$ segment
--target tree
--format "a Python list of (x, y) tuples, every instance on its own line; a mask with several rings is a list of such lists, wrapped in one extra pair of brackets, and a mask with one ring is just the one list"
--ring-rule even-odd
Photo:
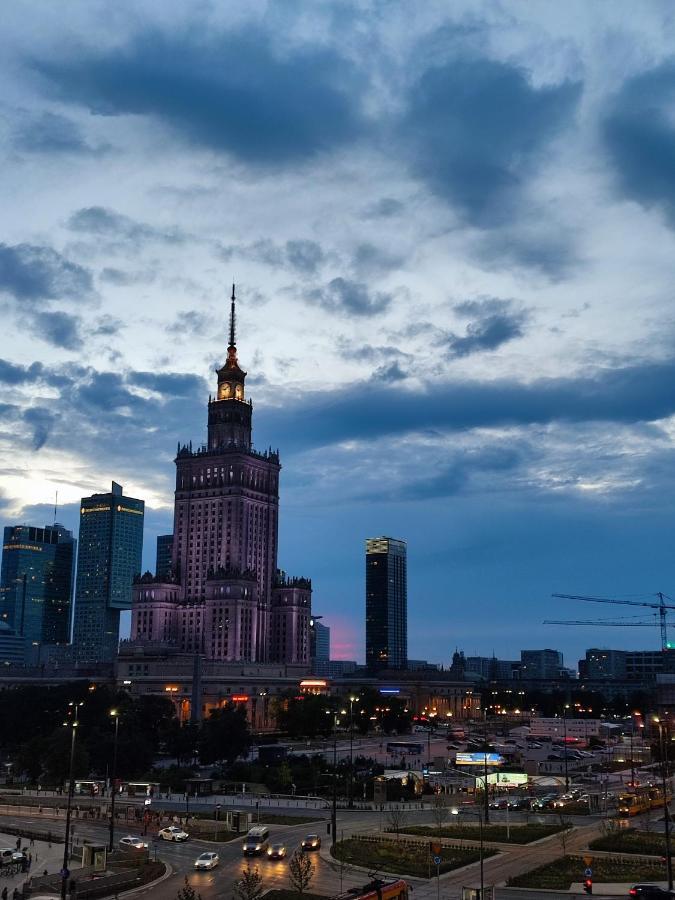
[(234, 889), (237, 900), (257, 900), (261, 896), (263, 891), (262, 882), (262, 877), (257, 867), (252, 870), (249, 863), (246, 868), (242, 869), (242, 876), (240, 880), (234, 884)]
[(406, 817), (406, 811), (399, 807), (391, 807), (388, 813), (388, 821), (390, 826), (390, 830), (394, 831), (398, 839), (402, 828), (405, 823)]
[(432, 800), (431, 809), (433, 819), (438, 828), (439, 836), (441, 835), (442, 828), (448, 819), (449, 815), (449, 809), (445, 795), (441, 794), (436, 794)]
[(287, 760), (284, 760), (280, 765), (277, 774), (278, 782), (282, 790), (286, 790), (292, 783), (292, 772), (289, 764)]
[(300, 850), (296, 850), (291, 858), (289, 862), (289, 876), (291, 883), (299, 895), (302, 895), (308, 888), (314, 875), (314, 867), (308, 854), (304, 853)]
[(229, 704), (222, 709), (212, 710), (208, 719), (203, 723), (198, 743), (200, 760), (203, 764), (208, 764), (224, 762), (231, 765), (238, 757), (247, 753), (250, 745), (250, 737), (248, 724), (244, 708), (234, 704)]
[(197, 892), (195, 890), (189, 882), (187, 876), (185, 876), (183, 888), (180, 889), (177, 894), (177, 900), (201, 900), (201, 895)]

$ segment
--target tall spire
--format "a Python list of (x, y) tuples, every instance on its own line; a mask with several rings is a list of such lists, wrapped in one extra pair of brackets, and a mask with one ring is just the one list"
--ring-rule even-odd
[(231, 304), (230, 327), (230, 332), (229, 347), (236, 347), (236, 336), (235, 313), (235, 284), (233, 283), (232, 287)]

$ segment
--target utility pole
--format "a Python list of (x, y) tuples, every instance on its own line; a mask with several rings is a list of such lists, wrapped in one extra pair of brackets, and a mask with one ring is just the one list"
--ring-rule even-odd
[(664, 805), (664, 831), (666, 847), (666, 856), (668, 880), (668, 887), (669, 891), (673, 891), (673, 875), (671, 845), (670, 810), (669, 809), (669, 795), (667, 785), (668, 752), (664, 724), (658, 717), (654, 719), (658, 726), (660, 743), (662, 786)]
[(568, 755), (567, 750), (567, 729), (566, 725), (568, 704), (565, 704), (563, 710), (563, 719), (564, 741), (564, 762), (565, 784), (566, 791), (569, 791)]
[(119, 711), (115, 709), (110, 711), (110, 715), (114, 720), (115, 724), (111, 787), (111, 799), (109, 829), (109, 852), (114, 851), (115, 804), (116, 794), (116, 782), (117, 762), (118, 740), (119, 718)]
[(71, 721), (64, 721), (64, 726), (71, 728), (71, 742), (69, 768), (69, 783), (67, 801), (64, 853), (61, 873), (61, 900), (66, 900), (68, 878), (70, 873), (68, 867), (70, 852), (70, 842), (71, 820), (72, 801), (74, 793), (74, 764), (76, 737), (79, 709), (84, 703), (69, 702), (69, 712), (72, 717)]
[(484, 791), (484, 821), (486, 825), (489, 824), (489, 808), (488, 785), (488, 765), (487, 761), (488, 753), (487, 717), (487, 708), (484, 712), (484, 783), (483, 787)]

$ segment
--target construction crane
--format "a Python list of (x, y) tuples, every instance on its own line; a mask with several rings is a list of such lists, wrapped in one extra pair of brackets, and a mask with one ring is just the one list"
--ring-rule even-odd
[[(667, 610), (675, 610), (675, 604), (667, 604), (665, 599), (671, 599), (659, 591), (656, 595), (658, 602), (652, 601), (641, 601), (605, 598), (590, 596), (555, 593), (551, 596), (560, 599), (582, 600), (587, 602), (606, 603), (620, 605), (627, 605), (653, 609), (657, 611), (660, 626), (662, 651), (669, 649), (667, 637)], [(569, 622), (549, 622), (549, 624), (587, 624), (632, 627), (641, 627), (652, 623), (616, 623), (608, 621)]]

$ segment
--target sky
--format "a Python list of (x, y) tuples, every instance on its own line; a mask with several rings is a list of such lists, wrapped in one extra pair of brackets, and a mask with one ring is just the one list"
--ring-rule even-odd
[(543, 619), (614, 619), (642, 611), (551, 599), (554, 592), (646, 600), (672, 591), (675, 533), (675, 11), (669, 2), (595, 4), (543, 2), (232, 2), (137, 0), (56, 4), (18, 0), (4, 9), (0, 45), (0, 523), (51, 523), (56, 490), (61, 521), (76, 529), (79, 498), (117, 482), (147, 503), (144, 567), (153, 568), (155, 536), (171, 530), (175, 445), (205, 439), (206, 402), (226, 353), (229, 286), (237, 281), (239, 357), (254, 404), (254, 442), (282, 454), (280, 564), (288, 573), (312, 577), (315, 609), (333, 629), (333, 657), (364, 658), (364, 540), (382, 533), (408, 541), (409, 656), (447, 664), (454, 650), (517, 659), (520, 649), (559, 648), (572, 667), (586, 647), (653, 648), (660, 642), (657, 628), (551, 627)]

